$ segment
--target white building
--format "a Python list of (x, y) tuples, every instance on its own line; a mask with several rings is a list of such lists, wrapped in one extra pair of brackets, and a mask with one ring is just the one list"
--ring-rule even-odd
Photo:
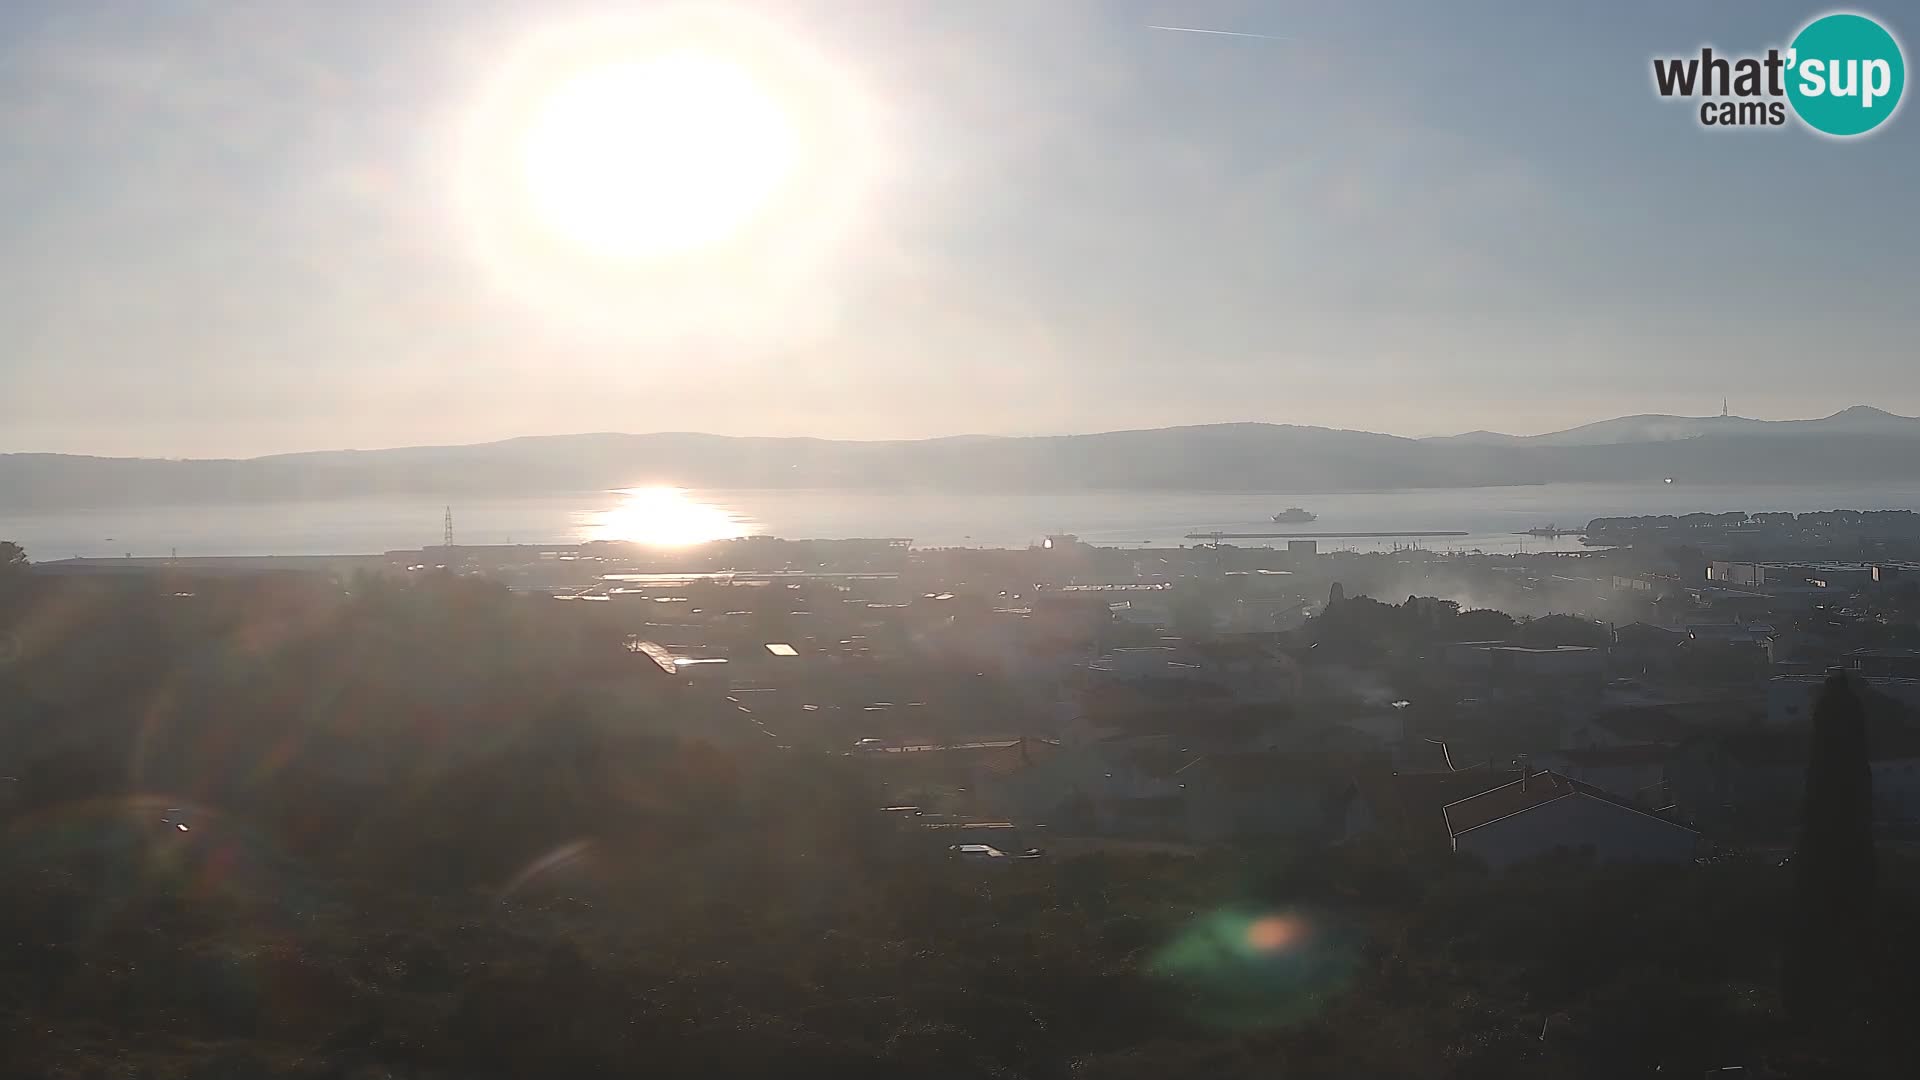
[(1873, 564), (1862, 562), (1745, 562), (1716, 560), (1709, 563), (1706, 576), (1709, 581), (1743, 587), (1775, 588), (1808, 585), (1821, 589), (1850, 590), (1862, 588), (1877, 580), (1877, 569)]
[(1496, 870), (1527, 859), (1562, 852), (1586, 854), (1603, 861), (1687, 862), (1695, 857), (1701, 839), (1696, 831), (1631, 805), (1592, 786), (1549, 772), (1532, 775), (1448, 805), (1443, 809), (1454, 852), (1474, 855)]

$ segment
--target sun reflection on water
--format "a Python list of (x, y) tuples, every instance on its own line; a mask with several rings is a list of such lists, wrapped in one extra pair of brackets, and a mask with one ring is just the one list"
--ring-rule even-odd
[(588, 540), (623, 541), (662, 547), (679, 547), (746, 536), (752, 533), (751, 523), (724, 508), (699, 501), (680, 488), (661, 486), (621, 490), (620, 501), (612, 507), (592, 514), (584, 529)]

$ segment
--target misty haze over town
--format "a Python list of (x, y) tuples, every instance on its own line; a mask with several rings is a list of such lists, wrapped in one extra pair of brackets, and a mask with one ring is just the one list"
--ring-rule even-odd
[(1785, 4), (1502, 5), (1254, 0), (838, 0), (19, 1), (0, 14), (0, 667), (0, 1074), (41, 1077), (507, 1080), (524, 1077), (1353, 1078), (1910, 1077), (1920, 1056), (1920, 677), (1920, 377), (1914, 375), (1917, 169), (1899, 13)]

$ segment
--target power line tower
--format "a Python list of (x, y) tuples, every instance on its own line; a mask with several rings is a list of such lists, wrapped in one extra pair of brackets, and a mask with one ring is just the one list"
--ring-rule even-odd
[(443, 528), (443, 547), (450, 549), (454, 546), (454, 534), (453, 517), (450, 505), (445, 508)]

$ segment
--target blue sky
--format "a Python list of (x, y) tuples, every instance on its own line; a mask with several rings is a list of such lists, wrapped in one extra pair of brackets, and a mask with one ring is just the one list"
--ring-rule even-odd
[[(1872, 138), (1839, 144), (1799, 130), (1704, 131), (1687, 104), (1653, 96), (1650, 57), (1779, 45), (1822, 6), (1734, 2), (1552, 3), (822, 0), (763, 6), (785, 45), (835, 71), (869, 111), (872, 162), (842, 216), (793, 210), (812, 230), (805, 264), (747, 250), (755, 272), (713, 304), (683, 305), (663, 268), (660, 289), (593, 286), (593, 320), (475, 254), (476, 223), (460, 215), (457, 140), (504, 57), (551, 26), (628, 18), (640, 6), (428, 0), (418, 3), (15, 0), (0, 18), (0, 381), (0, 449), (189, 456), (475, 441), (525, 434), (607, 430), (864, 437), (1057, 432), (1253, 419), (1424, 435), (1485, 427), (1526, 434), (1629, 412), (1716, 412), (1723, 394), (1745, 416), (1811, 416), (1862, 402), (1919, 414), (1920, 216), (1911, 212), (1920, 134), (1910, 107)], [(1153, 31), (1154, 22), (1286, 36), (1278, 42)], [(1896, 34), (1920, 33), (1882, 5)]]

